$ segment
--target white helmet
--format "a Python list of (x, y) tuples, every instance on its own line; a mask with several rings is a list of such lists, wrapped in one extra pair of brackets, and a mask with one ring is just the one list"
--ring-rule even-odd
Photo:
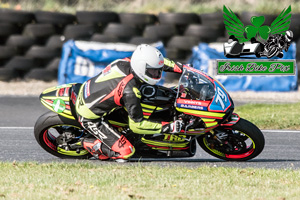
[(136, 75), (143, 81), (149, 84), (154, 85), (160, 81), (161, 79), (162, 73), (162, 69), (164, 65), (164, 58), (162, 54), (159, 50), (152, 46), (146, 44), (142, 44), (138, 46), (137, 46), (136, 50), (133, 53), (131, 59), (131, 67)]
[(285, 38), (286, 42), (291, 42), (291, 41), (293, 38), (293, 32), (289, 30), (287, 32), (286, 30)]

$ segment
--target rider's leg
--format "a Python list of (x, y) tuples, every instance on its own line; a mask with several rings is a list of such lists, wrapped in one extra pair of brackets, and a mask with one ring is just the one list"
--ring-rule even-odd
[(102, 150), (102, 143), (99, 139), (93, 138), (85, 138), (82, 143), (84, 148), (90, 152), (93, 156), (101, 160), (105, 160), (110, 158), (104, 154)]
[[(126, 137), (121, 134), (112, 127), (108, 122), (99, 120), (90, 120), (79, 116), (79, 120), (83, 127), (96, 137), (95, 141), (93, 142), (89, 139), (83, 140), (83, 145), (91, 154), (96, 156), (100, 159), (105, 159), (109, 158), (118, 159), (126, 159), (133, 155), (135, 150), (133, 146), (126, 138)], [(105, 156), (100, 158), (98, 155), (100, 153)], [(95, 150), (95, 154), (92, 149), (97, 149), (99, 150)]]

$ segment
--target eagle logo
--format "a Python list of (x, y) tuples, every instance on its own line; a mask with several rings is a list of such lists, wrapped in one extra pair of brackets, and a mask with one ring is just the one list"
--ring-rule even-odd
[(251, 25), (245, 26), (240, 20), (232, 11), (232, 10), (224, 5), (223, 8), (223, 15), (225, 27), (229, 35), (229, 39), (228, 42), (224, 43), (224, 55), (227, 57), (240, 57), (244, 55), (249, 55), (253, 54), (257, 57), (266, 56), (264, 57), (271, 58), (275, 56), (280, 58), (283, 57), (283, 50), (287, 51), (290, 45), (293, 35), (292, 31), (288, 30), (291, 22), (291, 6), (284, 9), (269, 26), (264, 24), (265, 20), (265, 16), (255, 16), (251, 17)]

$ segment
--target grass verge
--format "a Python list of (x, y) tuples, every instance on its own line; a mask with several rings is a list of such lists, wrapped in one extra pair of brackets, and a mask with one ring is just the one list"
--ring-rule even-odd
[(263, 169), (255, 169), (249, 168), (245, 169), (202, 166), (198, 168), (149, 166), (142, 166), (142, 164), (127, 165), (113, 164), (102, 165), (90, 163), (50, 163), (46, 164), (28, 163), (6, 163), (0, 162), (0, 174), (2, 178), (0, 180), (0, 199), (100, 199), (210, 199), (275, 199), (281, 200), (286, 199), (295, 199), (299, 198), (300, 189), (300, 180), (299, 182), (300, 171), (288, 169), (283, 170)]
[(99, 1), (91, 0), (22, 0), (14, 1), (0, 0), (0, 8), (17, 9), (33, 11), (38, 10), (56, 11), (63, 12), (74, 13), (78, 10), (92, 11), (97, 10), (102, 10), (120, 12), (150, 13), (157, 14), (160, 12), (189, 12), (202, 13), (219, 12), (223, 10), (222, 6), (225, 5), (230, 7), (235, 12), (252, 11), (271, 14), (277, 13), (278, 14), (285, 8), (290, 5), (292, 5), (292, 12), (300, 12), (300, 4), (295, 0), (288, 0), (284, 1), (280, 0), (272, 0), (274, 1), (264, 0), (257, 1), (249, 0), (242, 0), (238, 1), (234, 0), (210, 0), (212, 1), (204, 0), (150, 0), (103, 0)]
[(253, 123), (261, 129), (291, 129), (300, 130), (300, 114), (299, 110), (300, 106), (300, 103), (291, 103), (289, 104), (248, 104), (241, 106), (237, 107), (234, 112), (238, 114), (241, 117)]

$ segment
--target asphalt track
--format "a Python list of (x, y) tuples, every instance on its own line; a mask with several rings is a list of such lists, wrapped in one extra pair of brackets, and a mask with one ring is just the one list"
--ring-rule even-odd
[[(48, 111), (39, 102), (37, 97), (12, 97), (0, 96), (0, 111), (1, 115), (0, 122), (0, 161), (24, 161), (47, 162), (90, 162), (102, 164), (112, 163), (110, 162), (103, 162), (96, 160), (78, 160), (74, 159), (68, 160), (64, 160), (53, 156), (42, 149), (35, 140), (33, 134), (33, 127), (35, 122), (40, 115)], [(162, 166), (172, 166), (176, 165), (192, 167), (196, 167), (204, 165), (218, 167), (220, 166), (233, 167), (275, 168), (286, 168), (291, 169), (300, 168), (300, 131), (263, 130), (266, 142), (265, 148), (261, 154), (253, 160), (245, 162), (228, 162), (217, 159), (209, 155), (201, 149), (199, 147), (195, 156), (191, 158), (177, 159), (173, 158), (167, 159), (134, 159), (130, 162), (126, 163), (128, 165), (140, 164), (140, 160), (144, 165), (155, 164)]]

